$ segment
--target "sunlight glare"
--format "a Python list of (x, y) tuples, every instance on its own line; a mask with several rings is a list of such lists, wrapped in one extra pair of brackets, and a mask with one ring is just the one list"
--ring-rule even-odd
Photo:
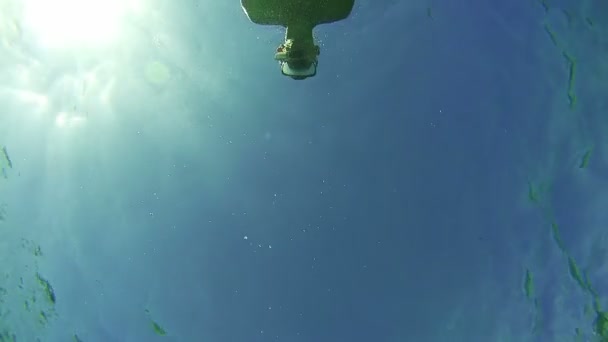
[(24, 103), (28, 105), (34, 106), (35, 110), (42, 111), (47, 109), (49, 105), (49, 100), (47, 96), (43, 94), (38, 93), (26, 90), (14, 90), (15, 94), (18, 99)]
[(90, 44), (97, 45), (110, 43), (115, 40), (120, 32), (121, 21), (130, 4), (128, 0), (25, 0), (25, 9), (24, 18), (25, 24), (43, 44), (56, 47)]
[(80, 115), (70, 115), (69, 113), (63, 112), (59, 112), (55, 118), (55, 123), (57, 127), (62, 128), (68, 128), (75, 127), (75, 126), (83, 124), (85, 120), (85, 117)]

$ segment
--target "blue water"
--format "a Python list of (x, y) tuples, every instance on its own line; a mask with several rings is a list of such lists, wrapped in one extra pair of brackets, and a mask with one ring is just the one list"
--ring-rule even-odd
[[(0, 154), (0, 341), (186, 341), (251, 342), (600, 341), (595, 322), (608, 304), (608, 95), (608, 5), (600, 0), (535, 2), (531, 1), (357, 1), (349, 19), (315, 29), (321, 50), (317, 77), (298, 82), (282, 76), (272, 55), (285, 34), (281, 28), (253, 25), (236, 1), (93, 1), (81, 7), (63, 0), (48, 8), (35, 0), (0, 2), (0, 142), (9, 157)], [(527, 269), (532, 276), (533, 291), (525, 282)]]

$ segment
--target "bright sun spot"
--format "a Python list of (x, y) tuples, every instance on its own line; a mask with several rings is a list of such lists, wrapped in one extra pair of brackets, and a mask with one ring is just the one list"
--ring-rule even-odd
[(85, 118), (81, 116), (69, 115), (68, 113), (64, 112), (59, 112), (55, 118), (55, 123), (57, 127), (62, 128), (73, 127), (80, 124), (84, 123), (85, 119)]
[(24, 24), (28, 27), (43, 44), (54, 47), (70, 46), (88, 44), (98, 45), (112, 42), (120, 33), (121, 23), (123, 16), (132, 4), (131, 0), (25, 0)]

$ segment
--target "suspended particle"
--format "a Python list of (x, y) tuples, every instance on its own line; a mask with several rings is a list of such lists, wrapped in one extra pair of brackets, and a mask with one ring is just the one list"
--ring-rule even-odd
[(590, 157), (593, 150), (593, 147), (590, 148), (590, 149), (586, 151), (582, 158), (579, 168), (585, 168), (588, 166)]
[(166, 335), (166, 331), (157, 323), (158, 322), (152, 321), (152, 327), (154, 332), (158, 335), (162, 336)]
[(572, 25), (572, 24), (574, 21), (575, 17), (574, 13), (568, 10), (564, 9), (562, 9), (562, 11), (566, 17), (568, 24), (568, 25)]
[(43, 311), (41, 310), (39, 313), (39, 323), (44, 326), (46, 326), (48, 324), (49, 318), (47, 314)]
[(583, 290), (587, 291), (587, 287), (579, 268), (573, 258), (569, 256), (568, 258), (569, 270), (571, 276)]
[(551, 40), (551, 41), (555, 47), (559, 47), (559, 45), (555, 34), (549, 26), (548, 24), (545, 24), (544, 27), (545, 30), (549, 36), (549, 37)]
[(526, 269), (525, 277), (524, 282), (524, 290), (525, 294), (528, 299), (533, 299), (535, 295), (534, 292), (535, 292), (534, 285), (533, 276), (532, 272), (528, 269)]
[(6, 330), (5, 330), (1, 333), (0, 334), (0, 341), (3, 342), (17, 342), (17, 339), (16, 334), (10, 332)]
[(539, 2), (545, 11), (546, 12), (550, 11), (549, 10), (549, 6), (547, 0), (539, 0)]
[(161, 324), (159, 324), (150, 317), (151, 314), (149, 309), (145, 309), (145, 313), (147, 314), (150, 319), (152, 330), (158, 335), (163, 336), (167, 334), (166, 330), (159, 325)]
[(570, 109), (574, 109), (575, 106), (577, 102), (577, 97), (573, 92), (569, 91), (568, 94), (568, 101)]
[(567, 62), (571, 64), (575, 63), (575, 58), (571, 56), (568, 52), (564, 51), (562, 51), (562, 54), (567, 61)]
[(577, 98), (576, 100), (576, 96), (574, 93), (574, 86), (575, 82), (576, 72), (577, 65), (575, 59), (566, 54), (567, 55), (565, 55), (568, 60), (569, 64), (569, 68), (568, 91), (568, 98), (570, 105), (571, 108), (574, 108)]
[(535, 188), (532, 182), (528, 181), (528, 197), (530, 201), (534, 203), (538, 203), (539, 199), (539, 197), (538, 193)]
[(52, 288), (51, 284), (38, 273), (37, 272), (36, 277), (38, 282), (43, 289), (46, 295), (47, 300), (52, 304), (56, 304), (56, 298), (53, 287)]
[(555, 222), (552, 222), (551, 225), (552, 234), (554, 239), (559, 249), (563, 252), (565, 252), (565, 247), (562, 240), (561, 239), (558, 226)]
[[(588, 291), (592, 296), (594, 300), (594, 302), (598, 302), (599, 304), (599, 295), (596, 290), (595, 290), (591, 284), (590, 279), (589, 281), (588, 275), (586, 271), (583, 271), (583, 279), (586, 287)], [(599, 310), (599, 307), (598, 309), (595, 310)]]
[(2, 149), (3, 154), (8, 164), (9, 168), (12, 168), (13, 166), (12, 161), (8, 153), (6, 146), (5, 145)]
[(595, 324), (594, 329), (595, 333), (600, 337), (602, 342), (607, 341), (608, 341), (608, 313), (606, 312), (598, 312), (597, 315)]

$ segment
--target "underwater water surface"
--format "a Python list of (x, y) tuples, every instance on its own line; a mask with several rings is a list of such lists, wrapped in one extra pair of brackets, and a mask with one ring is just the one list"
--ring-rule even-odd
[(321, 50), (317, 76), (297, 82), (282, 75), (273, 56), (284, 37), (283, 28), (250, 23), (238, 1), (170, 1), (166, 0), (84, 1), (0, 0), (0, 341), (81, 341), (85, 342), (190, 341), (381, 342), (608, 341), (608, 2), (597, 0), (571, 1), (356, 1), (349, 18), (313, 30)]

